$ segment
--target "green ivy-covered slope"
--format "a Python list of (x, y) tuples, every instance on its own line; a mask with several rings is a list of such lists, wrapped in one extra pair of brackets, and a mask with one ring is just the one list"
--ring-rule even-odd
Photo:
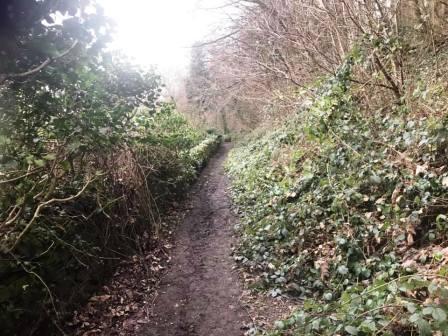
[[(235, 258), (246, 268), (259, 276), (254, 285), (271, 291), (272, 295), (290, 294), (302, 298), (305, 302), (289, 319), (277, 322), (273, 335), (448, 335), (448, 249), (448, 117), (443, 113), (419, 115), (411, 112), (406, 104), (391, 104), (386, 108), (368, 113), (354, 93), (349, 80), (352, 70), (361, 60), (353, 57), (347, 60), (336, 76), (319, 87), (315, 99), (303, 105), (296, 115), (281, 127), (264, 135), (253, 136), (231, 152), (227, 165), (228, 172), (232, 179), (233, 199), (241, 215), (240, 233), (241, 239)], [(414, 92), (414, 99), (436, 99), (444, 92), (438, 87), (422, 87)]]

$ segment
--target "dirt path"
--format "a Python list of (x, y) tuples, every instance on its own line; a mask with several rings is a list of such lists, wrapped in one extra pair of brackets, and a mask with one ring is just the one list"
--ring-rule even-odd
[(152, 312), (153, 318), (139, 335), (158, 336), (232, 336), (243, 335), (242, 327), (248, 322), (248, 317), (239, 299), (242, 291), (237, 273), (233, 269), (234, 264), (230, 254), (233, 241), (232, 230), (235, 219), (231, 212), (231, 205), (226, 191), (228, 182), (223, 169), (223, 164), (229, 149), (229, 144), (224, 144), (205, 169), (196, 185), (191, 192), (191, 210), (186, 216), (179, 228), (175, 239), (176, 247), (172, 254), (171, 267), (161, 282)]

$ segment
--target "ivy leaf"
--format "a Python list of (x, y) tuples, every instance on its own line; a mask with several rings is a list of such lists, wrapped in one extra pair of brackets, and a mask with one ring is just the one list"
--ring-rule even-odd
[(417, 323), (421, 318), (421, 315), (419, 313), (416, 313), (412, 314), (409, 318), (409, 322), (413, 323)]
[(423, 315), (431, 315), (433, 313), (434, 309), (433, 307), (425, 307), (422, 311)]
[(36, 159), (38, 160), (34, 160), (34, 163), (39, 167), (44, 167), (45, 165), (45, 161), (40, 159)]
[(376, 175), (371, 175), (369, 179), (371, 183), (376, 185), (381, 184), (381, 180), (382, 181), (380, 177)]
[(432, 312), (432, 317), (438, 322), (443, 322), (446, 320), (447, 316), (446, 312), (441, 308), (434, 308)]
[(355, 327), (351, 326), (347, 326), (343, 329), (345, 329), (345, 331), (351, 335), (358, 335), (358, 329)]
[(333, 296), (332, 293), (328, 292), (323, 295), (324, 299), (328, 301), (332, 300)]
[(71, 168), (70, 163), (69, 161), (65, 160), (60, 163), (60, 164), (62, 168), (65, 172), (69, 172)]
[(339, 273), (342, 275), (346, 275), (348, 272), (349, 271), (347, 267), (343, 265), (339, 266), (337, 270), (338, 270), (338, 274)]
[(444, 187), (448, 187), (448, 178), (446, 175), (444, 178), (443, 176), (442, 183), (442, 184)]
[(434, 283), (433, 282), (429, 284), (428, 289), (429, 293), (431, 294), (435, 293), (438, 289), (438, 286)]
[(374, 321), (370, 320), (371, 321), (365, 321), (360, 325), (360, 329), (364, 332), (374, 333), (377, 329)]
[(52, 161), (56, 159), (56, 155), (51, 153), (48, 154), (42, 157), (44, 158), (44, 159), (48, 161)]
[(82, 144), (79, 140), (73, 142), (68, 145), (68, 149), (71, 151), (74, 151), (78, 149), (82, 146)]
[(405, 305), (407, 310), (411, 313), (413, 313), (411, 314), (415, 313), (416, 309), (417, 309), (415, 304), (410, 302), (409, 303), (405, 303), (407, 304)]
[(432, 335), (432, 331), (431, 326), (426, 320), (422, 319), (421, 319), (417, 321), (418, 331), (419, 329), (419, 335), (424, 336), (430, 336)]
[(282, 330), (285, 329), (285, 323), (282, 321), (276, 321), (274, 324), (276, 329)]

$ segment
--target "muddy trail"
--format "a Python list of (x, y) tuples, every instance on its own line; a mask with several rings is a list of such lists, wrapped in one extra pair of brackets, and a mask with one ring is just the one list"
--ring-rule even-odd
[(255, 282), (252, 275), (237, 269), (231, 254), (235, 239), (232, 228), (238, 219), (232, 214), (230, 198), (227, 193), (229, 182), (223, 170), (223, 164), (230, 148), (230, 144), (224, 144), (210, 161), (184, 202), (174, 205), (164, 220), (168, 237), (161, 238), (156, 245), (131, 258), (123, 260), (111, 280), (89, 300), (86, 306), (76, 311), (73, 318), (67, 325), (67, 334), (75, 336), (109, 335), (114, 336), (240, 336), (253, 327), (270, 327), (276, 319), (291, 312), (293, 306), (289, 301), (264, 295), (257, 295), (248, 290), (247, 284)]
[(242, 292), (237, 272), (233, 269), (234, 263), (231, 257), (231, 247), (233, 243), (232, 229), (235, 219), (231, 211), (231, 203), (227, 193), (228, 181), (223, 169), (223, 164), (230, 146), (225, 143), (211, 160), (202, 173), (200, 178), (190, 194), (190, 211), (180, 225), (175, 237), (176, 247), (172, 253), (171, 266), (167, 273), (162, 279), (152, 309), (152, 317), (140, 334), (151, 336), (221, 336), (235, 336), (244, 334), (242, 328), (248, 321), (248, 317), (239, 299)]

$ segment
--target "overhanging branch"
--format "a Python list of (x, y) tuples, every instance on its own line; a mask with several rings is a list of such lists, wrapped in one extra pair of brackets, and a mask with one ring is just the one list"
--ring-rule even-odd
[(77, 45), (79, 40), (75, 40), (73, 44), (66, 50), (60, 54), (54, 57), (50, 57), (46, 59), (46, 60), (36, 67), (25, 72), (13, 74), (0, 74), (0, 85), (4, 83), (5, 81), (9, 79), (20, 78), (26, 77), (34, 74), (38, 72), (53, 62), (61, 58), (62, 58), (72, 51)]

